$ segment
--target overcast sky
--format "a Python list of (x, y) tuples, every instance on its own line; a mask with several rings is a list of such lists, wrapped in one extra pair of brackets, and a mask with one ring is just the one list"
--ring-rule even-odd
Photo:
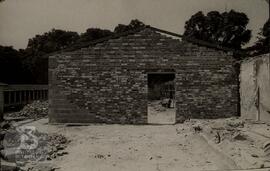
[(41, 34), (48, 31), (53, 28), (75, 31), (80, 33), (85, 31), (88, 27), (97, 27), (112, 30), (118, 23), (128, 24), (131, 19), (138, 19), (149, 25), (170, 31), (183, 34), (185, 21), (189, 19), (191, 15), (201, 10), (206, 13), (213, 10), (217, 10), (221, 12), (228, 11), (232, 9), (246, 13), (250, 19), (250, 23), (248, 27), (253, 30), (253, 37), (252, 42), (254, 42), (256, 35), (268, 18), (268, 5), (265, 0), (6, 0), (0, 4), (0, 45), (8, 45), (17, 48), (25, 48), (29, 38), (33, 37), (37, 34)]

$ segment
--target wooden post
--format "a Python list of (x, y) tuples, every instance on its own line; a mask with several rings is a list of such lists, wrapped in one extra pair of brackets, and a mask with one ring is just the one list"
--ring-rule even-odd
[(258, 105), (257, 103), (258, 114), (257, 117), (257, 121), (260, 121), (261, 120), (261, 116), (260, 105), (260, 87), (258, 87), (257, 97), (257, 101)]
[(23, 90), (24, 94), (24, 99), (23, 97), (24, 101), (24, 104), (28, 103), (27, 102), (27, 94), (26, 93), (28, 92), (24, 91)]
[(8, 104), (11, 104), (11, 91), (8, 91)]
[(7, 87), (7, 84), (0, 83), (0, 122), (2, 122), (4, 118), (4, 89), (6, 85)]
[(39, 90), (39, 100), (42, 100), (42, 90)]
[(31, 100), (31, 91), (28, 90), (28, 98), (27, 102), (28, 104)]
[(39, 100), (43, 99), (41, 97), (41, 90), (38, 90), (38, 96)]
[(49, 91), (47, 90), (45, 90), (45, 99), (48, 100), (48, 95)]
[(19, 93), (19, 102), (21, 106), (22, 103), (22, 91), (17, 92)]
[(37, 101), (39, 97), (38, 96), (38, 90), (35, 90), (36, 94), (35, 98), (36, 97), (35, 101), (36, 99)]
[(31, 91), (33, 92), (33, 102), (36, 98), (36, 94), (35, 90)]
[(14, 96), (14, 104), (18, 103), (17, 102), (17, 91), (12, 91), (14, 92), (13, 96), (14, 94), (13, 98)]
[(46, 91), (42, 90), (41, 89), (42, 95), (42, 100), (46, 99), (45, 98), (45, 93), (44, 92)]

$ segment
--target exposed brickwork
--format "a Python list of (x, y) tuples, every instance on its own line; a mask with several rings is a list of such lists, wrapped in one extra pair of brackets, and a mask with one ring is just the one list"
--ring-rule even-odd
[(50, 122), (91, 122), (114, 123), (139, 124), (147, 123), (147, 73), (152, 72), (174, 71), (176, 76), (176, 102), (177, 109), (176, 120), (179, 122), (187, 118), (211, 118), (226, 117), (237, 115), (238, 95), (238, 76), (233, 65), (234, 60), (230, 54), (222, 51), (199, 46), (186, 42), (182, 42), (160, 34), (148, 28), (139, 32), (118, 38), (99, 43), (92, 47), (83, 49), (77, 51), (58, 54), (50, 57), (49, 64), (49, 81), (50, 91), (49, 95), (50, 103)]

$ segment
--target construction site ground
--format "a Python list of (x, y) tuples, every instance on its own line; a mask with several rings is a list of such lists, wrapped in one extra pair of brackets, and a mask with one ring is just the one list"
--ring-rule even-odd
[(60, 171), (72, 171), (76, 170), (83, 171), (104, 171), (111, 170), (120, 171), (124, 170), (135, 171), (172, 171), (181, 170), (185, 171), (194, 170), (269, 170), (270, 162), (270, 157), (266, 156), (262, 148), (263, 144), (268, 141), (270, 136), (269, 125), (262, 123), (258, 123), (244, 122), (236, 118), (227, 118), (229, 119), (205, 120), (189, 120), (182, 124), (170, 125), (110, 125), (102, 124), (76, 125), (52, 125), (48, 123), (48, 119), (42, 119), (25, 124), (36, 127), (39, 131), (51, 134), (56, 133), (64, 135), (70, 142), (68, 146), (65, 150), (67, 154), (52, 160), (38, 163), (35, 167), (39, 167), (45, 165)]

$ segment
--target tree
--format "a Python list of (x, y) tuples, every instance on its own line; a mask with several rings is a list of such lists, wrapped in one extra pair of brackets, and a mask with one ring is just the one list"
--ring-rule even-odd
[(257, 55), (266, 53), (270, 53), (270, 19), (268, 19), (268, 20), (264, 25), (260, 32), (258, 37), (256, 38), (258, 39), (256, 43), (252, 46), (245, 49), (252, 55)]
[[(9, 72), (11, 73), (16, 71), (17, 75), (14, 73), (10, 78), (1, 77), (0, 81), (10, 83), (14, 80), (13, 82), (19, 82), (26, 81), (26, 83), (39, 84), (48, 84), (48, 57), (46, 54), (61, 50), (63, 50), (67, 48), (74, 49), (82, 47), (86, 45), (85, 43), (90, 42), (95, 40), (113, 35), (113, 34), (126, 31), (140, 27), (145, 26), (142, 22), (138, 20), (132, 20), (129, 25), (118, 25), (114, 32), (109, 31), (111, 30), (107, 30), (96, 28), (88, 28), (85, 32), (80, 35), (76, 32), (60, 30), (61, 29), (53, 29), (48, 32), (41, 34), (29, 39), (28, 44), (26, 48), (18, 51), (10, 47), (0, 47), (0, 61), (3, 66), (3, 68), (1, 64), (0, 74)], [(24, 77), (20, 76), (21, 73), (23, 73)], [(11, 67), (9, 67), (13, 64), (11, 63), (15, 64)]]
[(264, 25), (259, 34), (258, 40), (255, 44), (255, 53), (261, 54), (266, 53), (270, 53), (270, 19), (268, 19), (268, 20)]
[(248, 30), (246, 27), (249, 21), (248, 17), (244, 13), (240, 13), (233, 10), (229, 12), (220, 13), (217, 11), (212, 11), (204, 15), (201, 11), (193, 15), (185, 24), (185, 29), (184, 36), (188, 38), (193, 38), (206, 41), (208, 42), (217, 44), (226, 47), (237, 49), (241, 49), (241, 46), (249, 42), (251, 35), (251, 30)]
[(135, 20), (131, 20), (130, 24), (128, 25), (119, 24), (119, 25), (115, 27), (114, 32), (117, 33), (125, 32), (131, 30), (135, 30), (133, 29), (139, 28), (145, 26), (145, 24), (137, 19), (133, 19)]
[(57, 29), (52, 29), (52, 30), (41, 35), (37, 35), (33, 38), (29, 39), (28, 44), (26, 49), (22, 51), (22, 53), (24, 58), (23, 65), (30, 71), (32, 79), (33, 79), (33, 83), (43, 84), (47, 84), (48, 82), (48, 57), (44, 56), (46, 54), (60, 50), (64, 49), (75, 44), (79, 38), (79, 37), (78, 33), (74, 32), (61, 30)]
[(11, 46), (0, 46), (0, 82), (6, 83), (9, 84), (16, 84), (27, 83), (30, 79), (27, 72), (26, 68), (24, 68), (22, 63), (23, 61), (22, 54)]
[(46, 54), (60, 50), (67, 49), (65, 48), (82, 47), (83, 43), (89, 42), (105, 37), (109, 36), (113, 34), (113, 32), (96, 28), (90, 28), (80, 35), (76, 32), (67, 31), (56, 29), (52, 29), (52, 30), (41, 35), (37, 35), (33, 38), (29, 39), (28, 44), (26, 49), (22, 52), (25, 59), (23, 65), (27, 67), (27, 69), (31, 71), (32, 76), (34, 83), (47, 84), (48, 82), (48, 57)]
[(113, 35), (113, 34), (114, 33), (109, 30), (105, 30), (97, 28), (88, 28), (85, 33), (83, 33), (81, 34), (79, 39), (78, 42), (88, 42), (92, 41), (105, 37)]
[(52, 29), (52, 30), (41, 35), (37, 35), (33, 38), (29, 39), (26, 51), (36, 54), (48, 53), (63, 49), (75, 43), (79, 38), (79, 37), (78, 33), (74, 32), (61, 30), (57, 29)]

